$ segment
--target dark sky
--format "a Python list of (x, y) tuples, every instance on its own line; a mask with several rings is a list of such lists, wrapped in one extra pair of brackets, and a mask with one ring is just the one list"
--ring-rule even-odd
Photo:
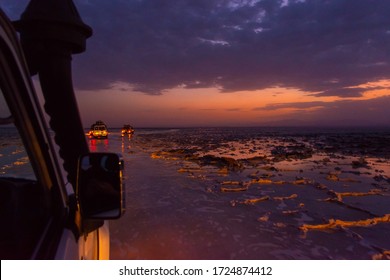
[[(256, 116), (253, 112), (263, 113), (290, 108), (289, 113), (284, 112), (278, 117), (269, 117), (274, 121), (302, 119), (302, 115), (313, 114), (314, 119), (323, 122), (330, 119), (334, 123), (348, 119), (350, 123), (375, 124), (390, 124), (390, 116), (387, 109), (390, 105), (390, 1), (382, 0), (283, 0), (120, 0), (74, 0), (83, 21), (93, 28), (95, 34), (87, 41), (87, 52), (74, 57), (74, 83), (81, 96), (84, 92), (113, 91), (127, 92), (133, 99), (166, 96), (174, 89), (181, 89), (182, 95), (199, 90), (216, 90), (211, 95), (219, 95), (220, 102), (224, 102), (223, 96), (239, 92), (252, 92), (258, 94), (252, 107), (235, 107), (229, 103), (225, 107), (207, 106), (207, 99), (203, 99), (204, 106), (197, 109), (214, 109), (247, 112), (252, 124), (256, 123)], [(17, 19), (28, 1), (1, 0), (1, 6), (12, 19)], [(278, 100), (261, 102), (261, 95), (268, 90), (279, 88)], [(306, 98), (283, 99), (284, 90), (294, 90)], [(191, 107), (182, 103), (181, 111)], [(360, 116), (354, 116), (354, 112), (364, 110)], [(80, 97), (81, 107), (85, 106), (84, 99)], [(245, 96), (237, 94), (238, 99)], [(246, 123), (243, 116), (241, 123)]]

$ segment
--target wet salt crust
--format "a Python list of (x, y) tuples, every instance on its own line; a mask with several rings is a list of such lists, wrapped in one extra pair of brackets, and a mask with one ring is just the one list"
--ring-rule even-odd
[[(138, 131), (133, 139), (122, 139), (121, 150), (126, 159), (127, 209), (126, 215), (120, 220), (111, 222), (112, 236), (111, 250), (113, 259), (390, 259), (390, 178), (390, 131), (332, 131), (264, 129), (242, 129), (187, 129), (167, 131), (156, 133)], [(109, 149), (116, 149), (114, 136), (110, 138)], [(103, 145), (97, 149), (108, 149)]]

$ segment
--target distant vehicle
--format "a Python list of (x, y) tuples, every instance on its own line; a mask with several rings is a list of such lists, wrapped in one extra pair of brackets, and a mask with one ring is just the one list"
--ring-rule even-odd
[(96, 121), (96, 123), (91, 126), (91, 128), (89, 132), (89, 136), (93, 138), (100, 139), (104, 139), (108, 137), (108, 132), (107, 127), (103, 121), (99, 120), (100, 121)]
[(124, 125), (121, 130), (121, 134), (122, 136), (129, 135), (129, 136), (133, 135), (135, 130), (134, 129), (132, 126), (128, 125)]
[[(55, 56), (63, 45), (70, 59), (69, 46), (76, 47), (83, 44), (79, 41), (74, 44), (69, 44), (58, 39), (63, 31), (79, 31), (82, 24), (75, 25), (63, 23), (56, 25), (56, 20), (44, 18), (44, 24), (25, 13), (25, 29), (17, 29), (21, 32), (19, 37), (10, 21), (0, 7), (0, 125), (0, 132), (6, 132), (0, 136), (1, 148), (9, 149), (16, 147), (18, 156), (10, 152), (2, 155), (3, 165), (5, 157), (20, 157), (24, 161), (9, 165), (5, 164), (8, 170), (0, 172), (0, 217), (2, 225), (0, 232), (0, 259), (109, 259), (110, 244), (109, 219), (117, 219), (124, 213), (124, 186), (122, 182), (123, 162), (120, 155), (112, 153), (90, 153), (79, 116), (70, 79), (70, 61), (58, 54), (59, 61)], [(35, 91), (30, 75), (35, 69), (39, 74), (43, 97), (43, 103)], [(36, 43), (43, 47), (56, 46), (55, 51), (43, 50), (38, 57), (33, 51), (41, 52), (39, 48), (28, 49)], [(66, 36), (68, 40), (80, 40), (81, 35), (76, 37)], [(42, 4), (46, 1), (31, 1), (30, 4)], [(50, 35), (54, 36), (55, 44), (50, 45)], [(45, 111), (50, 115), (50, 124), (44, 113)], [(35, 36), (35, 31), (48, 37)], [(56, 15), (55, 11), (49, 11), (48, 16)], [(23, 39), (30, 41), (22, 47)], [(83, 48), (79, 48), (71, 53), (81, 52)], [(47, 44), (39, 44), (42, 37)], [(64, 7), (73, 8), (65, 2)], [(57, 31), (54, 27), (60, 27), (61, 32)], [(62, 6), (59, 13), (65, 12)], [(42, 59), (48, 56), (52, 59)], [(8, 138), (11, 131), (12, 137)]]

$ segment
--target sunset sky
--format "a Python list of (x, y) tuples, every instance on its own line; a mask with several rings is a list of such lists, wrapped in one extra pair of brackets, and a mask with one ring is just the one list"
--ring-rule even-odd
[[(343, 125), (348, 126), (390, 126), (390, 1), (379, 0), (149, 0), (73, 0), (84, 22), (93, 28), (94, 34), (87, 42), (87, 52), (73, 56), (73, 70), (75, 91), (84, 125), (88, 127), (99, 118), (112, 127), (129, 123), (136, 127), (236, 126), (310, 125), (323, 126)], [(29, 0), (1, 0), (1, 7), (12, 20), (18, 19)]]

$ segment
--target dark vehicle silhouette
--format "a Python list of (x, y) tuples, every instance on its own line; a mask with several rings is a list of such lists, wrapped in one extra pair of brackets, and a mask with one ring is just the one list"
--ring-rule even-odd
[[(79, 115), (71, 81), (71, 55), (85, 50), (85, 39), (91, 35), (92, 31), (89, 27), (83, 24), (72, 2), (67, 0), (32, 0), (20, 20), (13, 25), (1, 9), (0, 12), (0, 105), (1, 109), (0, 130), (17, 134), (16, 144), (5, 142), (0, 145), (16, 146), (19, 153), (29, 159), (23, 161), (23, 165), (14, 164), (6, 174), (0, 174), (0, 216), (3, 225), (0, 234), (0, 259), (109, 259), (109, 219), (117, 219), (124, 213), (124, 187), (122, 183), (123, 162), (120, 155), (109, 153), (90, 153), (86, 141)], [(30, 76), (38, 73), (45, 105), (41, 104)], [(31, 172), (13, 172), (13, 168), (25, 168), (31, 166)], [(18, 38), (14, 25), (21, 34)], [(32, 174), (25, 178), (24, 174)], [(0, 141), (5, 138), (0, 135)]]

